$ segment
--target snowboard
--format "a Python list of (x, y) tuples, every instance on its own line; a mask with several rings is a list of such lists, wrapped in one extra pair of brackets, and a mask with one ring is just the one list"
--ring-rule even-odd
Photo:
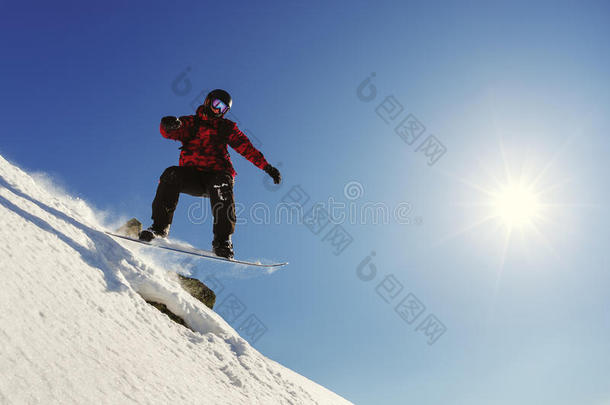
[(234, 259), (230, 259), (218, 256), (212, 252), (178, 245), (162, 239), (153, 239), (153, 241), (149, 242), (139, 240), (137, 236), (142, 228), (142, 224), (135, 218), (129, 221), (115, 232), (104, 231), (111, 236), (161, 249), (189, 255), (197, 256), (203, 258), (227, 262), (242, 265), (258, 267), (273, 268), (285, 266), (289, 262), (271, 263), (263, 263)]

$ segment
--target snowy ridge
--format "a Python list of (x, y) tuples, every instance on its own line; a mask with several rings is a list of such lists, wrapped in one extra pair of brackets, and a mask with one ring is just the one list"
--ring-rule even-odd
[[(96, 403), (102, 404), (133, 403), (277, 404), (345, 404), (349, 402), (321, 386), (265, 357), (252, 347), (218, 315), (184, 291), (173, 276), (148, 258), (142, 258), (126, 244), (122, 245), (103, 233), (99, 215), (83, 201), (54, 191), (0, 157), (0, 266), (2, 287), (0, 297), (0, 397), (1, 404)], [(174, 313), (182, 317), (194, 332), (178, 325), (145, 302), (144, 298), (163, 303)]]

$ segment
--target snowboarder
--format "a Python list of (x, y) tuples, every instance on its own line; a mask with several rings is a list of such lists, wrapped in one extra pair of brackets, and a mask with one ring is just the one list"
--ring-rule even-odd
[(235, 173), (227, 148), (227, 144), (251, 162), (271, 176), (275, 184), (280, 184), (281, 178), (279, 170), (268, 163), (262, 153), (254, 147), (245, 134), (239, 130), (236, 124), (223, 117), (232, 106), (231, 96), (224, 90), (217, 89), (210, 92), (202, 105), (198, 107), (195, 115), (177, 117), (167, 116), (161, 119), (160, 130), (162, 137), (182, 142), (179, 166), (172, 166), (166, 169), (161, 176), (152, 207), (152, 215), (153, 225), (139, 233), (139, 240), (150, 241), (156, 237), (167, 237), (180, 194), (209, 197), (214, 219), (213, 231), (214, 237), (212, 245), (213, 251), (218, 257), (233, 258), (234, 252), (231, 237), (235, 229), (235, 211), (233, 189)]

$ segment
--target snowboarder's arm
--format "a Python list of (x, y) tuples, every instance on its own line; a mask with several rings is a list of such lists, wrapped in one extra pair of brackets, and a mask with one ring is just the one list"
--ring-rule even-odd
[(263, 169), (269, 164), (261, 152), (253, 146), (251, 142), (245, 134), (238, 129), (237, 125), (233, 123), (233, 128), (232, 128), (228, 138), (228, 144), (239, 153), (256, 166), (261, 169)]
[(160, 131), (163, 137), (174, 140), (182, 141), (190, 135), (191, 130), (194, 120), (194, 116), (183, 116), (179, 118), (170, 116), (162, 118), (160, 125)]

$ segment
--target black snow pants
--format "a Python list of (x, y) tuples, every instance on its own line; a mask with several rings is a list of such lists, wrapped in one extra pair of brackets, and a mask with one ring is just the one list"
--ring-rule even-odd
[(174, 212), (177, 206), (180, 192), (199, 197), (209, 197), (214, 220), (213, 231), (215, 240), (227, 240), (234, 231), (236, 218), (233, 190), (234, 180), (230, 174), (226, 173), (200, 171), (194, 167), (182, 166), (171, 166), (165, 170), (161, 176), (152, 208), (153, 229), (164, 229), (172, 223)]

